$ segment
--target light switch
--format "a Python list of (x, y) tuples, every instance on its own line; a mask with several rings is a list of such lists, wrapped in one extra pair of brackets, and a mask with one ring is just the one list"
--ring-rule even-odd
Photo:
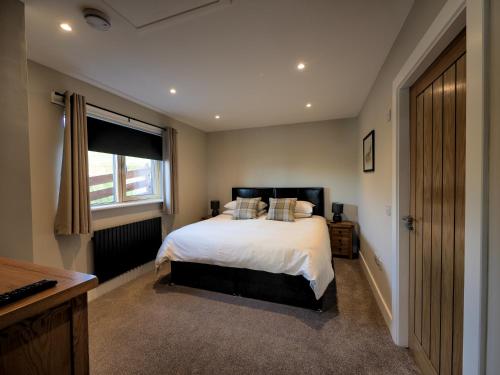
[(392, 214), (392, 206), (390, 205), (386, 205), (385, 207), (385, 211), (386, 215), (390, 217)]

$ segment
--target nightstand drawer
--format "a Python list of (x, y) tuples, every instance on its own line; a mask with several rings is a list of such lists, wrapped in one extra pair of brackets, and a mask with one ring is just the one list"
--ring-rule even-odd
[(331, 249), (333, 254), (340, 255), (351, 255), (352, 251), (352, 246), (342, 245), (336, 245), (332, 244)]
[(352, 236), (352, 232), (351, 229), (347, 228), (332, 228), (332, 235), (335, 237), (345, 238), (349, 238)]
[(332, 246), (351, 246), (352, 248), (352, 234), (348, 237), (335, 237), (335, 234), (330, 240)]

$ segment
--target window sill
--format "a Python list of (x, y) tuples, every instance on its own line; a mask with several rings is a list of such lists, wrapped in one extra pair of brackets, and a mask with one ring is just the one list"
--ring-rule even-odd
[(127, 202), (117, 203), (99, 206), (95, 206), (91, 207), (91, 211), (101, 211), (106, 210), (123, 208), (137, 206), (156, 204), (162, 203), (164, 201), (161, 199), (146, 199), (142, 200), (132, 201)]

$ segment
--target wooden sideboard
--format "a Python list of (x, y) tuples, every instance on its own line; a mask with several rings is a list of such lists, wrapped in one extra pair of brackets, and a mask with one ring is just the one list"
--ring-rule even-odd
[(18, 374), (89, 374), (87, 299), (87, 291), (97, 286), (97, 278), (92, 275), (40, 266), (33, 264), (0, 257), (0, 294), (43, 279), (55, 279), (59, 283), (54, 287), (0, 308), (0, 375)]

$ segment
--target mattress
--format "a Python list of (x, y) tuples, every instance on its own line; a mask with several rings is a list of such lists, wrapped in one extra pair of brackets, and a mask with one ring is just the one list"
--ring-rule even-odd
[(321, 298), (327, 287), (334, 277), (334, 273), (331, 262), (331, 254), (329, 236), (325, 219), (320, 216), (298, 219), (294, 222), (286, 222), (267, 220), (265, 215), (253, 220), (232, 220), (232, 216), (223, 214), (213, 218), (185, 226), (170, 233), (163, 242), (159, 250), (156, 260), (157, 269), (166, 261), (173, 261), (190, 262), (240, 268), (292, 275), (300, 275), (307, 279), (317, 299)]

